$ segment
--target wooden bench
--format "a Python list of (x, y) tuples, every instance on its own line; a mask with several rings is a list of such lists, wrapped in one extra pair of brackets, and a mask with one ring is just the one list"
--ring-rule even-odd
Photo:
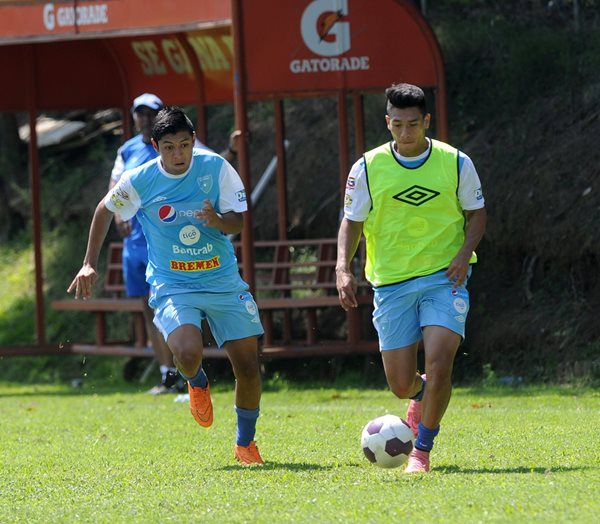
[[(107, 255), (107, 261), (103, 289), (104, 297), (85, 300), (66, 299), (52, 301), (51, 306), (54, 310), (89, 312), (95, 314), (95, 338), (94, 343), (84, 343), (78, 342), (65, 344), (62, 350), (71, 353), (116, 356), (143, 357), (151, 357), (155, 354), (152, 349), (146, 345), (145, 327), (143, 316), (145, 305), (145, 298), (129, 298), (125, 296), (125, 287), (122, 270), (122, 242), (112, 242), (108, 244)], [(134, 333), (138, 340), (111, 340), (107, 335), (106, 320), (107, 314), (119, 312), (134, 313)], [(207, 348), (206, 357), (222, 357), (224, 352), (212, 348)]]
[[(256, 289), (254, 294), (265, 331), (261, 346), (262, 357), (297, 357), (319, 355), (332, 355), (377, 352), (378, 345), (375, 337), (365, 338), (362, 334), (361, 324), (367, 324), (359, 309), (344, 313), (339, 304), (335, 283), (336, 239), (317, 239), (313, 240), (275, 241), (255, 241), (255, 275)], [(104, 291), (107, 297), (84, 300), (55, 300), (50, 304), (54, 309), (68, 311), (86, 311), (96, 314), (95, 344), (72, 343), (68, 349), (77, 353), (113, 355), (152, 356), (151, 349), (133, 346), (130, 341), (109, 341), (106, 332), (106, 314), (113, 312), (142, 313), (144, 306), (143, 299), (125, 298), (121, 261), (122, 243), (113, 241), (108, 247)], [(346, 335), (342, 340), (325, 337), (321, 332), (319, 318), (324, 311), (333, 309), (346, 323)], [(364, 263), (364, 245), (361, 245), (356, 262), (356, 272), (359, 285), (358, 301), (361, 309), (368, 309), (372, 303), (371, 287), (361, 274)], [(226, 356), (223, 351), (208, 344), (204, 351), (207, 358), (221, 358)], [(235, 242), (236, 255), (241, 268), (241, 243)], [(297, 337), (297, 331), (303, 331), (302, 335)]]
[[(362, 333), (362, 320), (359, 309), (344, 313), (339, 303), (335, 280), (335, 269), (337, 254), (337, 239), (322, 239), (273, 241), (255, 241), (255, 296), (265, 331), (262, 343), (262, 356), (295, 357), (318, 355), (365, 353), (379, 350), (376, 338), (366, 339)], [(342, 341), (323, 336), (319, 326), (319, 313), (333, 308), (346, 322), (346, 336)], [(355, 264), (355, 271), (359, 287), (357, 299), (362, 310), (372, 305), (372, 295), (371, 288), (362, 271), (365, 257), (364, 244), (361, 244)], [(303, 340), (294, 335), (294, 317), (301, 317), (304, 334)], [(275, 337), (274, 320), (278, 316), (281, 334)], [(235, 243), (236, 254), (241, 268), (241, 244)]]

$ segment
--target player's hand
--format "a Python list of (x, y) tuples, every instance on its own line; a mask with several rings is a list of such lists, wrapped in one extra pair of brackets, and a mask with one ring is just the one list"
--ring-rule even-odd
[(197, 219), (203, 220), (206, 227), (210, 227), (222, 230), (222, 219), (220, 215), (216, 212), (209, 199), (205, 199), (203, 210), (197, 211), (195, 215)]
[(468, 273), (471, 254), (470, 253), (466, 254), (459, 253), (451, 262), (445, 274), (449, 280), (454, 282), (453, 287), (456, 288), (460, 287), (464, 282)]
[(229, 138), (229, 143), (228, 147), (230, 151), (234, 154), (237, 154), (240, 138), (241, 140), (242, 133), (240, 130), (236, 130), (231, 133), (231, 134)]
[(338, 292), (339, 299), (341, 307), (346, 311), (359, 306), (356, 299), (357, 285), (356, 279), (352, 273), (352, 272), (346, 269), (336, 269), (336, 285)]
[(68, 293), (75, 292), (75, 299), (83, 298), (85, 300), (91, 297), (92, 293), (93, 287), (97, 279), (97, 274), (95, 269), (86, 263), (80, 270), (70, 285), (67, 290)]
[(131, 221), (120, 219), (119, 215), (115, 215), (114, 218), (118, 233), (123, 238), (128, 237), (131, 233)]

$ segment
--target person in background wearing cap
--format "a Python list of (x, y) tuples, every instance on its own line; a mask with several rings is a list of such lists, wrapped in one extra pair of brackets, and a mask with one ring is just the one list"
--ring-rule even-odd
[[(119, 148), (109, 183), (109, 190), (118, 182), (125, 171), (139, 166), (157, 157), (158, 153), (151, 143), (151, 134), (154, 121), (158, 112), (164, 105), (159, 97), (150, 93), (145, 93), (135, 98), (131, 109), (135, 127), (140, 133), (128, 140)], [(146, 281), (146, 268), (148, 261), (147, 242), (139, 222), (135, 215), (129, 220), (123, 220), (119, 215), (115, 215), (115, 223), (118, 231), (123, 240), (122, 263), (127, 297), (147, 297), (149, 293), (149, 286)], [(153, 323), (153, 312), (148, 305), (144, 313), (144, 324), (160, 368), (162, 382), (148, 391), (152, 394), (176, 393), (185, 390), (185, 384), (177, 372), (171, 351)], [(237, 154), (237, 148), (240, 132), (235, 130), (230, 137), (228, 148), (220, 154), (231, 163)], [(195, 147), (210, 150), (207, 146), (196, 140)]]

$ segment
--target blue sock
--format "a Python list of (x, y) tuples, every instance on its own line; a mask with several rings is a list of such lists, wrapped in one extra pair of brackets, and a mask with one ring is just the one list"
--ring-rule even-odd
[(426, 380), (422, 380), (422, 386), (421, 390), (415, 395), (416, 396), (410, 397), (410, 400), (420, 401), (422, 400), (426, 385)]
[(184, 379), (190, 383), (193, 387), (197, 387), (206, 388), (208, 384), (208, 379), (202, 367), (200, 367), (195, 377), (187, 377), (182, 373), (180, 373)]
[(248, 446), (253, 439), (254, 441), (257, 420), (259, 416), (260, 408), (252, 409), (245, 409), (235, 406), (235, 410), (237, 415), (237, 425), (236, 444), (242, 446)]
[(415, 448), (420, 449), (418, 450), (429, 452), (433, 448), (434, 440), (440, 429), (439, 425), (436, 429), (430, 429), (424, 426), (422, 422), (418, 425), (418, 434), (417, 438), (415, 442)]

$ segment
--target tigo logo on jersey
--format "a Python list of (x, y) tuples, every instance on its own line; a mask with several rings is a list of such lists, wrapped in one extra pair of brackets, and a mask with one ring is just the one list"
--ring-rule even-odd
[(198, 228), (192, 225), (187, 225), (182, 228), (179, 233), (179, 238), (182, 243), (187, 246), (190, 246), (197, 243), (200, 239), (200, 232)]
[(171, 223), (176, 220), (177, 216), (175, 208), (170, 205), (164, 205), (159, 208), (158, 213), (160, 220), (165, 223)]

